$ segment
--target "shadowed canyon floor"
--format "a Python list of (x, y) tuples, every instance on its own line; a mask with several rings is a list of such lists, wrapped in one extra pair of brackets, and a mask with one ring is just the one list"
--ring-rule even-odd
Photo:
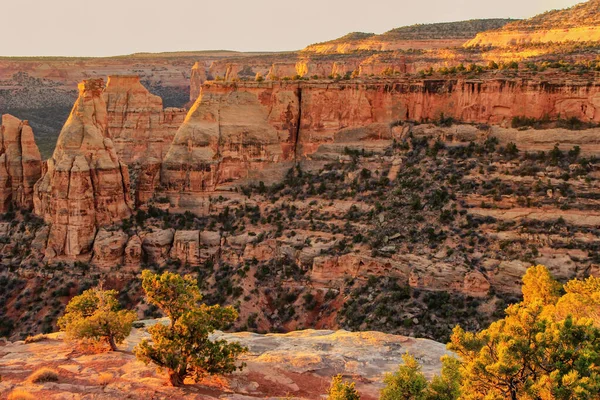
[[(136, 360), (131, 351), (138, 341), (149, 336), (143, 328), (134, 330), (118, 352), (99, 354), (84, 354), (62, 340), (60, 334), (53, 334), (43, 341), (27, 344), (20, 342), (0, 344), (0, 396), (4, 397), (13, 390), (21, 388), (43, 399), (143, 399), (154, 398), (216, 399), (291, 398), (314, 400), (326, 393), (333, 375), (340, 374), (355, 380), (364, 400), (377, 399), (384, 374), (395, 370), (401, 361), (401, 355), (410, 351), (423, 366), (424, 373), (429, 377), (440, 370), (440, 357), (447, 353), (444, 345), (428, 340), (409, 338), (373, 332), (352, 333), (344, 331), (325, 331), (309, 330), (283, 334), (260, 335), (252, 333), (214, 334), (217, 337), (239, 342), (250, 349), (242, 358), (248, 367), (232, 375), (216, 378), (207, 377), (203, 382), (180, 389), (166, 386), (166, 376)], [(26, 381), (27, 376), (42, 366), (55, 368), (59, 373), (59, 382), (32, 384)], [(157, 321), (145, 321), (147, 327)]]

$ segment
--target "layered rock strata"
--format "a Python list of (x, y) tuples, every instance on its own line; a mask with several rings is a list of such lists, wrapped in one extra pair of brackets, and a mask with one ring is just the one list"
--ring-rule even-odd
[(388, 146), (399, 131), (392, 127), (402, 121), (426, 122), (447, 118), (473, 123), (509, 125), (515, 116), (534, 118), (574, 118), (589, 122), (600, 122), (600, 83), (587, 81), (564, 83), (525, 79), (466, 80), (462, 79), (432, 80), (397, 80), (343, 83), (320, 82), (204, 83), (200, 95), (176, 135), (167, 153), (161, 169), (161, 188), (168, 193), (173, 204), (185, 208), (199, 206), (188, 194), (197, 193), (196, 200), (204, 193), (227, 188), (232, 181), (271, 180), (290, 167), (282, 162), (320, 160), (345, 152), (346, 148), (370, 151)]
[(2, 118), (0, 133), (1, 146), (0, 151), (0, 212), (4, 213), (13, 207), (30, 210), (33, 208), (33, 191), (34, 185), (41, 176), (42, 164), (40, 153), (35, 141), (33, 132), (27, 121), (22, 121), (6, 113)]
[(183, 121), (186, 113), (186, 109), (172, 108), (163, 109), (163, 102), (161, 98), (152, 94), (142, 85), (138, 76), (117, 75), (108, 77), (107, 85), (102, 94), (107, 110), (107, 134), (112, 140), (117, 154), (122, 161), (128, 165), (136, 163), (149, 163), (162, 160), (179, 126)]
[(108, 133), (108, 114), (105, 101), (102, 95), (103, 83), (101, 79), (85, 80), (79, 84), (79, 96), (59, 136), (53, 156), (48, 160), (46, 173), (36, 184), (34, 190), (34, 204), (36, 213), (44, 218), (45, 222), (51, 225), (46, 252), (47, 259), (62, 256), (74, 257), (90, 252), (99, 227), (110, 225), (130, 216), (132, 206), (129, 193), (129, 176), (127, 166), (119, 160), (117, 153)]

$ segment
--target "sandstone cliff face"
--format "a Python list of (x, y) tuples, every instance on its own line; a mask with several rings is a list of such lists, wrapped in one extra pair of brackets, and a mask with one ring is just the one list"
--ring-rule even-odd
[(103, 80), (84, 80), (79, 86), (79, 96), (67, 121), (62, 129), (52, 158), (48, 160), (48, 170), (35, 186), (34, 202), (35, 212), (51, 225), (46, 252), (48, 259), (61, 255), (74, 257), (90, 252), (98, 227), (112, 224), (128, 217), (131, 213), (131, 201), (129, 197), (129, 178), (127, 166), (119, 160), (112, 141), (108, 136), (108, 115), (105, 102), (102, 96)]
[(282, 86), (276, 89), (269, 86), (261, 87), (256, 85), (233, 90), (229, 86), (209, 85), (210, 89), (203, 92), (192, 108), (176, 135), (163, 162), (161, 173), (161, 187), (167, 191), (182, 192), (208, 192), (216, 190), (222, 184), (244, 178), (284, 161), (293, 160), (299, 113), (299, 100), (297, 85)]
[(387, 81), (340, 83), (321, 82), (207, 83), (203, 86), (201, 94), (178, 131), (164, 161), (161, 172), (162, 189), (172, 193), (199, 193), (217, 190), (229, 182), (253, 178), (267, 179), (273, 169), (285, 169), (285, 165), (275, 168), (275, 164), (291, 160), (313, 160), (326, 159), (330, 153), (341, 153), (345, 147), (366, 149), (389, 144), (395, 134), (390, 125), (398, 120), (429, 121), (438, 120), (442, 115), (471, 123), (508, 124), (514, 116), (541, 118), (545, 116), (566, 118), (575, 117), (584, 121), (600, 122), (600, 83), (557, 83), (520, 79), (496, 79), (481, 81), (457, 80), (396, 80)]
[(158, 96), (153, 95), (141, 84), (138, 76), (109, 76), (107, 84), (102, 94), (107, 110), (107, 136), (111, 138), (118, 156), (123, 162), (127, 164), (152, 162), (154, 160), (160, 161), (163, 157), (186, 113), (186, 109), (170, 108), (164, 110), (162, 99)]
[(7, 212), (11, 206), (18, 208), (31, 210), (33, 206), (33, 187), (41, 175), (41, 156), (34, 139), (33, 132), (27, 121), (22, 121), (10, 115), (2, 115), (2, 121), (0, 133), (1, 137), (0, 160), (0, 212)]

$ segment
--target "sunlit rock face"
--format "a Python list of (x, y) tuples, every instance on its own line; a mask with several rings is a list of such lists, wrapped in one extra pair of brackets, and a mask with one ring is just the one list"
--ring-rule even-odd
[(27, 121), (22, 121), (6, 113), (2, 118), (0, 133), (1, 146), (0, 151), (0, 212), (6, 212), (12, 208), (18, 208), (30, 210), (33, 208), (33, 189), (35, 182), (41, 177), (41, 158), (39, 150), (35, 142), (33, 132)]
[(46, 174), (35, 184), (34, 197), (35, 213), (43, 217), (46, 222), (51, 225), (46, 252), (47, 259), (62, 256), (75, 257), (90, 252), (98, 228), (112, 224), (130, 216), (132, 207), (129, 191), (129, 176), (127, 166), (120, 161), (108, 132), (108, 112), (102, 93), (104, 86), (102, 79), (85, 80), (79, 84), (79, 96), (59, 136), (53, 156), (48, 160)]
[[(382, 149), (398, 138), (393, 126), (399, 121), (425, 122), (439, 120), (441, 116), (465, 122), (508, 126), (515, 115), (533, 118), (577, 118), (583, 121), (600, 122), (600, 84), (584, 82), (549, 82), (530, 79), (503, 79), (482, 80), (454, 79), (393, 79), (374, 82), (241, 82), (227, 83), (207, 82), (203, 84), (198, 98), (177, 132), (160, 168), (160, 186), (173, 205), (182, 209), (199, 209), (201, 200), (206, 194), (253, 181), (273, 181), (284, 174), (293, 162), (310, 162), (329, 159), (349, 148), (369, 150)], [(156, 175), (152, 172), (146, 175), (149, 187), (156, 184)]]
[(171, 108), (163, 109), (163, 102), (160, 97), (152, 94), (141, 84), (139, 76), (116, 75), (109, 76), (106, 87), (102, 94), (107, 110), (107, 133), (114, 143), (115, 150), (122, 161), (128, 165), (135, 163), (143, 163), (149, 160), (161, 160), (172, 140), (178, 127), (183, 121), (186, 113), (185, 109)]

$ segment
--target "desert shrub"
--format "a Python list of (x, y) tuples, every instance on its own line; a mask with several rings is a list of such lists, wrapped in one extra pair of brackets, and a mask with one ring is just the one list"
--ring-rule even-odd
[(108, 372), (102, 372), (104, 373), (100, 373), (96, 380), (96, 384), (103, 386), (107, 385), (112, 382), (114, 378), (113, 374), (112, 374)]
[(59, 378), (58, 372), (52, 369), (46, 367), (42, 367), (34, 372), (28, 377), (28, 381), (32, 383), (57, 382)]
[(47, 338), (49, 337), (45, 334), (37, 334), (39, 335), (29, 336), (25, 339), (25, 342), (26, 344), (33, 343), (45, 340), (49, 339)]
[(236, 365), (239, 355), (247, 350), (238, 343), (229, 343), (225, 340), (210, 340), (209, 335), (217, 329), (225, 329), (237, 319), (238, 313), (233, 307), (208, 306), (201, 303), (202, 297), (196, 280), (188, 275), (184, 277), (167, 271), (160, 275), (145, 270), (142, 274), (142, 286), (146, 294), (147, 303), (157, 305), (170, 319), (169, 325), (157, 324), (148, 329), (153, 341), (143, 340), (134, 350), (136, 357), (147, 364), (153, 362), (159, 369), (166, 369), (172, 386), (182, 386), (185, 378), (189, 377), (196, 381), (201, 379), (206, 375), (215, 375), (233, 372), (244, 367)]
[(106, 342), (113, 351), (117, 350), (117, 344), (121, 343), (130, 334), (133, 322), (136, 318), (135, 311), (121, 310), (117, 298), (117, 291), (113, 290), (106, 291), (98, 288), (86, 290), (80, 295), (73, 298), (66, 307), (65, 315), (58, 319), (59, 328), (66, 333), (67, 338), (75, 340), (83, 340), (97, 343)]
[(327, 400), (360, 400), (360, 396), (355, 387), (354, 382), (347, 382), (343, 381), (341, 374), (333, 377), (330, 388), (329, 388)]

